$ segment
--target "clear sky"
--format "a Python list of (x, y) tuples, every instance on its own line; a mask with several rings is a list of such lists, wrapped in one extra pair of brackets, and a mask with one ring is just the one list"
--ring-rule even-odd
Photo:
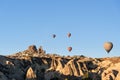
[[(25, 50), (30, 45), (36, 45), (37, 47), (41, 46), (45, 49), (47, 53), (55, 53), (63, 55), (84, 55), (90, 57), (103, 57), (120, 56), (120, 0), (0, 0), (0, 54), (5, 55), (6, 55), (14, 53)], [(114, 47), (113, 48), (110, 53), (111, 54), (107, 54), (103, 47), (104, 42), (107, 42), (105, 41), (109, 41), (113, 42)], [(67, 49), (68, 46), (72, 46), (73, 48), (72, 52), (68, 52)], [(68, 38), (67, 35), (68, 32), (71, 32), (72, 35), (71, 38)], [(52, 34), (56, 34), (57, 36), (54, 40), (52, 37)]]

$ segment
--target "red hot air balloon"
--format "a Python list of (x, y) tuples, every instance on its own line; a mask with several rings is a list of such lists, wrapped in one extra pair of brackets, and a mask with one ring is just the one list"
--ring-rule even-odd
[(72, 47), (68, 47), (67, 49), (70, 53), (72, 51)]
[(107, 52), (108, 54), (110, 52), (113, 47), (113, 43), (111, 42), (105, 42), (104, 44), (104, 48)]
[(57, 35), (53, 34), (53, 38), (57, 37), (55, 36)]
[(70, 38), (71, 37), (71, 33), (69, 32), (67, 36)]

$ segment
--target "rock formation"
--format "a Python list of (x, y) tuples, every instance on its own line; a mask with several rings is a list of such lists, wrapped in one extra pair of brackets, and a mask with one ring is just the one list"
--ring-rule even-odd
[(31, 67), (27, 70), (26, 76), (26, 80), (37, 80), (36, 74), (35, 73)]
[(28, 51), (31, 53), (37, 53), (37, 49), (35, 45), (32, 45), (28, 47)]
[(36, 45), (32, 45), (26, 50), (12, 55), (6, 56), (0, 56), (0, 80), (120, 80), (120, 57), (102, 58), (89, 58), (82, 55), (83, 56), (65, 56), (63, 57), (59, 55), (53, 54), (46, 54), (44, 50), (43, 50), (41, 46), (38, 50), (35, 46)]

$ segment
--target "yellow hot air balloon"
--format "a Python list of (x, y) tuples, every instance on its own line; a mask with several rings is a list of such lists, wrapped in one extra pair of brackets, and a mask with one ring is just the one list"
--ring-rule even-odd
[(111, 42), (105, 42), (104, 44), (104, 48), (107, 52), (108, 54), (110, 52), (113, 47), (113, 43)]

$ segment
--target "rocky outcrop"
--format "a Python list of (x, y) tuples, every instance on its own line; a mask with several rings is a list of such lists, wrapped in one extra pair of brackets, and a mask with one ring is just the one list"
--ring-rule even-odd
[(102, 58), (89, 58), (82, 55), (83, 56), (65, 56), (63, 57), (59, 55), (55, 54), (46, 54), (42, 47), (41, 47), (37, 50), (36, 46), (32, 45), (26, 50), (22, 52), (19, 52), (15, 54), (7, 56), (0, 56), (0, 80), (56, 80), (78, 80), (120, 80), (120, 57)]
[(41, 54), (45, 54), (46, 53), (43, 49), (41, 45), (38, 49), (38, 53)]
[(27, 70), (26, 77), (26, 79), (24, 80), (37, 80), (36, 74), (35, 73), (31, 67)]
[(0, 74), (0, 80), (8, 80), (8, 79), (1, 71)]
[(32, 45), (28, 47), (28, 51), (31, 53), (37, 53), (37, 49), (35, 45)]
[(102, 75), (100, 76), (102, 76), (102, 80), (120, 80), (120, 63), (116, 63), (116, 64), (111, 63), (111, 65), (109, 65), (107, 69), (103, 71)]

